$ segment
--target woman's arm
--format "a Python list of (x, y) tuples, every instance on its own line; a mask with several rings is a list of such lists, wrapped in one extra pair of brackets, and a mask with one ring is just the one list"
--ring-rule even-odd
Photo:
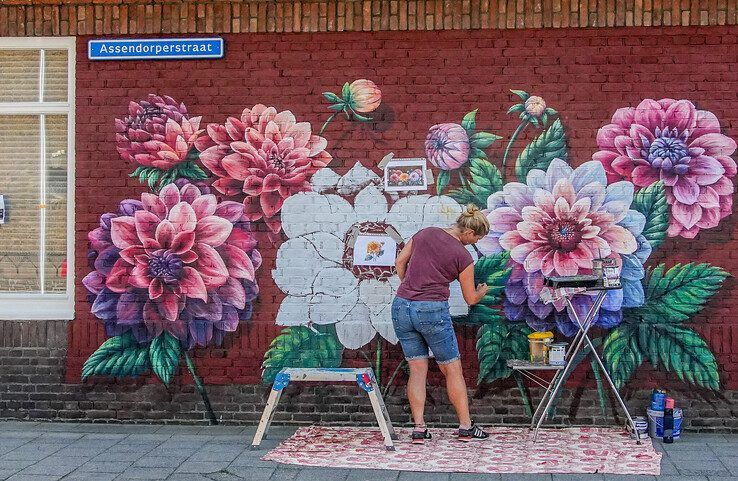
[(407, 268), (407, 265), (410, 259), (412, 251), (412, 238), (405, 246), (397, 257), (395, 262), (395, 266), (397, 271), (398, 276), (402, 282), (404, 279)]
[(470, 264), (467, 268), (462, 271), (458, 278), (460, 283), (463, 297), (467, 304), (472, 305), (477, 304), (487, 293), (489, 287), (485, 284), (480, 284), (475, 287), (474, 282), (474, 264)]

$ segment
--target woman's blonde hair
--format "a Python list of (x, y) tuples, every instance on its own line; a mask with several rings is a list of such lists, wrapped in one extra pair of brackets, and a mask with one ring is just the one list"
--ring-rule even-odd
[(488, 234), (490, 230), (490, 225), (486, 217), (478, 207), (473, 204), (468, 204), (465, 209), (457, 219), (456, 222), (456, 226), (460, 229), (470, 229), (478, 236), (483, 236)]

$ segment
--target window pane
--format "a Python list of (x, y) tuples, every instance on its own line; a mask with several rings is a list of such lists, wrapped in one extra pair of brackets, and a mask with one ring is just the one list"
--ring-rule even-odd
[(45, 50), (45, 70), (44, 75), (45, 79), (44, 86), (44, 101), (67, 101), (68, 73), (68, 54), (67, 50)]
[(66, 293), (66, 279), (62, 275), (62, 264), (66, 259), (67, 238), (66, 234), (67, 222), (67, 115), (46, 115), (45, 120), (46, 144), (46, 225), (45, 234), (46, 255), (44, 284), (46, 293)]
[(39, 116), (20, 116), (0, 115), (0, 194), (4, 195), (5, 209), (5, 223), (0, 225), (0, 292), (40, 292), (40, 281), (38, 271), (39, 258), (40, 188), (40, 165)]
[(39, 76), (40, 50), (25, 50), (0, 50), (0, 102), (39, 102)]

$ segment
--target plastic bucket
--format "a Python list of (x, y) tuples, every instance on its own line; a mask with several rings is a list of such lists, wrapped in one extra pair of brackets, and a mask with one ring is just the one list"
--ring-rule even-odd
[[(649, 430), (649, 436), (652, 438), (663, 438), (663, 421), (664, 411), (657, 411), (650, 409), (647, 409)], [(674, 420), (673, 439), (679, 439), (681, 431), (681, 427), (683, 415), (683, 412), (681, 408), (674, 408)]]

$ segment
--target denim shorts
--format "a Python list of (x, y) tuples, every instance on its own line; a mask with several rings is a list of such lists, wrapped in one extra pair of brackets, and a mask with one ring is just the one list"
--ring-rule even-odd
[(407, 360), (424, 359), (429, 358), (429, 347), (439, 364), (445, 364), (461, 359), (456, 335), (453, 329), (448, 301), (412, 301), (395, 296), (392, 306), (392, 318), (395, 331)]

